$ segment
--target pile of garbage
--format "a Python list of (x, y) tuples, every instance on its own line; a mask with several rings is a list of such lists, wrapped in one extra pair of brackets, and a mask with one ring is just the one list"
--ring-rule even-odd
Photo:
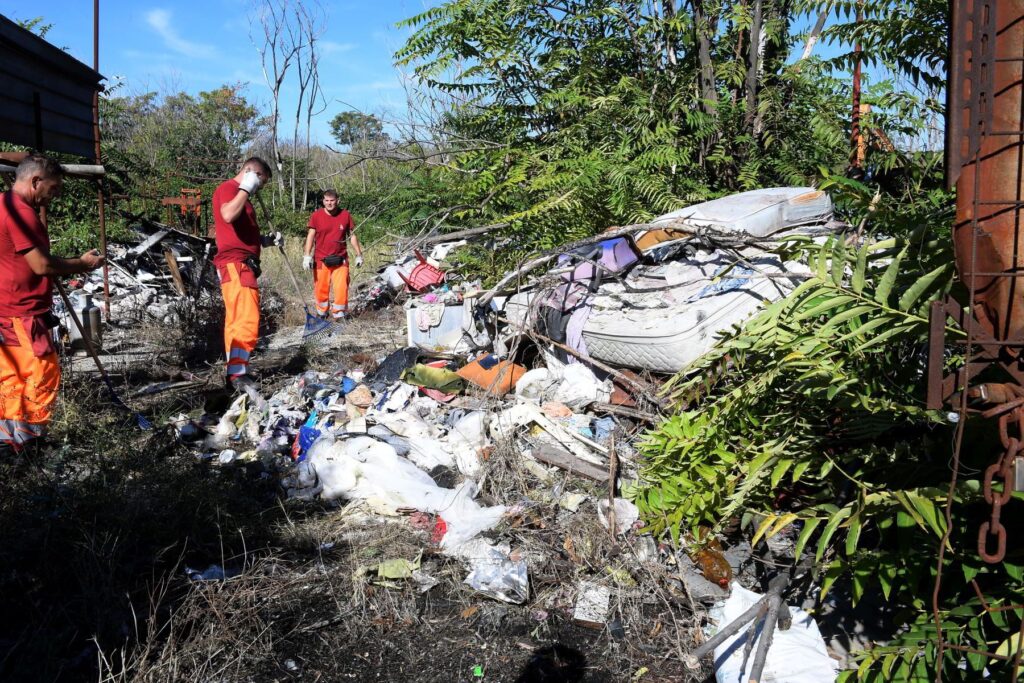
[[(636, 444), (644, 426), (658, 419), (658, 399), (650, 384), (660, 375), (677, 372), (713, 345), (718, 334), (795, 288), (808, 269), (801, 263), (782, 262), (764, 239), (798, 232), (813, 235), (836, 231), (829, 195), (809, 188), (781, 188), (737, 195), (669, 214), (639, 233), (614, 233), (556, 256), (543, 274), (517, 272), (502, 281), (516, 283), (514, 291), (483, 291), (479, 283), (461, 281), (445, 271), (444, 258), (457, 243), (439, 244), (426, 256), (417, 251), (387, 267), (369, 289), (369, 298), (404, 296), (408, 345), (365, 367), (342, 365), (327, 371), (306, 371), (266, 398), (253, 391), (237, 397), (223, 416), (177, 417), (178, 436), (204, 458), (225, 465), (252, 461), (277, 476), (291, 498), (351, 502), (375, 517), (400, 518), (424, 532), (433, 551), (466, 563), (465, 583), (482, 594), (506, 603), (525, 604), (531, 599), (531, 557), (502, 531), (542, 499), (566, 515), (593, 514), (614, 541), (634, 547), (635, 561), (665, 564), (689, 599), (718, 605), (719, 614), (731, 615), (737, 608), (727, 600), (729, 583), (754, 585), (750, 547), (725, 550), (705, 540), (694, 554), (661, 546), (643, 532), (637, 508), (619, 493), (639, 480)], [(610, 624), (615, 581), (597, 575), (576, 585), (573, 618), (578, 624), (601, 627)], [(484, 500), (479, 495), (498, 460), (530, 476), (539, 492), (522, 499)], [(437, 582), (417, 562), (398, 560), (375, 569), (381, 578), (412, 580), (425, 592)], [(810, 643), (803, 655), (819, 671), (835, 671), (812, 619), (801, 619)], [(732, 594), (749, 602), (757, 597), (733, 588)], [(731, 655), (737, 641), (725, 645)]]
[[(583, 365), (569, 366), (559, 375), (546, 368), (531, 370), (485, 353), (464, 365), (422, 356), (414, 346), (393, 352), (369, 375), (359, 368), (338, 368), (332, 372), (307, 371), (267, 398), (243, 393), (220, 418), (180, 416), (176, 422), (180, 439), (192, 444), (202, 457), (222, 463), (257, 462), (280, 474), (290, 497), (363, 502), (373, 513), (389, 516), (411, 513), (430, 516), (431, 536), (441, 552), (466, 561), (471, 567), (467, 582), (484, 593), (505, 601), (523, 603), (528, 597), (528, 570), (525, 560), (515, 558), (508, 544), (495, 543), (480, 537), (506, 519), (523, 513), (522, 507), (478, 504), (479, 478), (485, 476), (487, 462), (499, 448), (514, 448), (517, 462), (541, 480), (549, 480), (554, 466), (606, 484), (609, 480), (611, 452), (624, 464), (618, 478), (635, 478), (629, 423), (585, 411), (585, 407), (611, 390)], [(633, 529), (638, 517), (636, 507), (620, 497), (609, 514), (606, 499), (597, 506), (598, 513), (621, 534)], [(562, 491), (557, 503), (574, 513), (589, 496)]]
[(746, 319), (767, 302), (780, 299), (794, 289), (809, 272), (805, 264), (782, 261), (774, 250), (780, 241), (795, 234), (822, 236), (848, 227), (832, 220), (833, 207), (828, 194), (809, 187), (759, 189), (726, 197), (665, 214), (638, 231), (616, 230), (527, 265), (553, 266), (537, 274), (526, 267), (506, 276), (493, 291), (481, 291), (478, 283), (453, 282), (453, 274), (444, 272), (444, 258), (465, 241), (436, 244), (427, 257), (417, 251), (388, 266), (370, 290), (375, 296), (409, 294), (404, 306), (407, 314), (408, 345), (437, 353), (460, 354), (488, 349), (503, 358), (514, 355), (518, 345), (527, 339), (542, 349), (546, 360), (572, 364), (583, 361), (608, 374), (610, 369), (659, 374), (675, 374), (711, 348), (720, 334)]

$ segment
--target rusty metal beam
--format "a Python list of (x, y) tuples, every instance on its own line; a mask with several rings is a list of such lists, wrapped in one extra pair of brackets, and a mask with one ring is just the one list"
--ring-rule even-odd
[(957, 218), (953, 233), (959, 277), (973, 293), (978, 325), (994, 339), (1004, 340), (1024, 337), (1024, 303), (1017, 277), (1005, 277), (1024, 268), (1024, 242), (1021, 238), (1021, 219), (1024, 206), (1024, 86), (1021, 81), (1024, 38), (1024, 0), (953, 2), (953, 49), (950, 74), (948, 174), (957, 191)]

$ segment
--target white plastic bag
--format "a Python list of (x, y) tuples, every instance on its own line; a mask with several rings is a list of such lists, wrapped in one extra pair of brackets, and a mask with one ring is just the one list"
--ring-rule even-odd
[[(830, 683), (836, 679), (837, 664), (829, 656), (815, 620), (806, 611), (791, 606), (792, 626), (786, 631), (776, 629), (767, 657), (761, 681), (765, 683)], [(747, 683), (757, 646), (755, 641), (745, 667), (743, 667), (743, 655), (749, 629), (745, 627), (714, 650), (717, 683)], [(721, 627), (731, 623), (761, 599), (762, 595), (745, 589), (733, 581), (729, 598), (712, 609), (709, 615)], [(759, 629), (757, 638), (764, 637)]]
[(551, 396), (552, 401), (563, 403), (575, 409), (579, 410), (594, 402), (607, 402), (613, 389), (611, 381), (600, 382), (591, 370), (585, 366), (579, 363), (564, 366), (560, 383)]
[(441, 488), (424, 472), (408, 460), (397, 455), (390, 445), (368, 437), (358, 437), (334, 442), (318, 440), (308, 451), (306, 460), (299, 465), (299, 484), (307, 486), (317, 483), (323, 487), (320, 494), (325, 499), (363, 499), (377, 512), (395, 514), (399, 508), (411, 508), (436, 514), (444, 520), (447, 530), (440, 547), (451, 552), (483, 531), (494, 527), (506, 510), (505, 506), (481, 507), (473, 499), (478, 492), (475, 482), (465, 481), (454, 489)]

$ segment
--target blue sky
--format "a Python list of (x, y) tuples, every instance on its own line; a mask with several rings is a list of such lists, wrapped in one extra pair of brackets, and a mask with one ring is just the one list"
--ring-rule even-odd
[[(261, 73), (260, 58), (248, 35), (252, 0), (100, 0), (100, 69), (109, 84), (121, 81), (120, 93), (207, 91), (225, 83), (248, 82), (247, 97), (262, 106), (269, 102), (269, 93)], [(314, 126), (314, 137), (330, 143), (327, 122), (337, 112), (353, 108), (373, 113), (404, 110), (404, 96), (400, 74), (393, 66), (393, 54), (403, 43), (408, 30), (395, 28), (396, 22), (425, 10), (425, 0), (336, 1), (322, 0), (329, 23), (322, 39), (321, 77), (329, 107)], [(45, 38), (92, 66), (93, 1), (85, 0), (0, 0), (0, 13), (16, 21), (41, 17), (53, 27)], [(283, 110), (294, 112), (294, 87), (284, 92)]]
[[(133, 94), (155, 91), (163, 93), (185, 91), (193, 93), (239, 82), (247, 83), (246, 96), (267, 111), (270, 95), (261, 72), (260, 58), (250, 38), (249, 17), (253, 12), (254, 0), (101, 0), (100, 67), (109, 85), (120, 84), (116, 93)], [(400, 119), (405, 107), (401, 73), (393, 66), (393, 55), (412, 31), (396, 27), (396, 23), (442, 1), (438, 0), (321, 0), (327, 16), (327, 29), (321, 40), (321, 76), (329, 108), (314, 122), (313, 137), (320, 142), (331, 142), (327, 122), (340, 111), (354, 109)], [(0, 0), (0, 13), (17, 21), (40, 17), (52, 27), (46, 39), (92, 66), (92, 0)], [(285, 122), (293, 117), (296, 88), (288, 83), (283, 94), (282, 108)], [(815, 54), (833, 56), (840, 49), (819, 43)], [(290, 136), (291, 124), (285, 124), (281, 136)], [(814, 20), (804, 17), (808, 26)]]

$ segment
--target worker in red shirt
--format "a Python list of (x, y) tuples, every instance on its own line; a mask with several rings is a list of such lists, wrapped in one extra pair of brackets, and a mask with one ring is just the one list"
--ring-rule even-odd
[(18, 165), (12, 190), (0, 195), (0, 451), (18, 452), (44, 435), (51, 416), (51, 407), (56, 397), (61, 373), (50, 330), (57, 323), (52, 313), (52, 280), (54, 276), (88, 272), (102, 265), (103, 257), (94, 249), (76, 258), (64, 259), (51, 254), (48, 232), (38, 213), (62, 192), (63, 170), (55, 160), (33, 153)]
[(304, 251), (303, 267), (314, 272), (314, 293), (317, 310), (320, 316), (325, 318), (329, 315), (336, 320), (343, 319), (348, 311), (349, 264), (346, 240), (350, 241), (356, 255), (355, 265), (360, 268), (363, 264), (362, 249), (354, 230), (354, 224), (349, 211), (338, 208), (338, 195), (334, 190), (327, 190), (322, 197), (323, 209), (315, 211), (309, 219), (307, 236)]
[(237, 175), (218, 186), (212, 197), (217, 253), (213, 260), (220, 279), (225, 309), (224, 340), (227, 364), (226, 371), (228, 381), (237, 389), (256, 397), (254, 384), (247, 374), (249, 361), (258, 339), (260, 298), (257, 282), (260, 272), (259, 260), (262, 246), (281, 245), (282, 239), (280, 231), (262, 237), (250, 197), (273, 176), (269, 165), (260, 157), (251, 157), (243, 163)]

